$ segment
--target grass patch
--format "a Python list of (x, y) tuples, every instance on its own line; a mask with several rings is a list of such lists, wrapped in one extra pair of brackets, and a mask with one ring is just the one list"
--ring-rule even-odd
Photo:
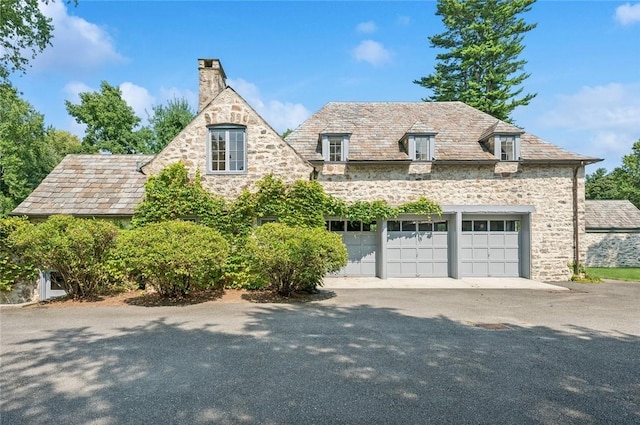
[(631, 267), (626, 267), (624, 268), (621, 267), (617, 268), (586, 268), (587, 274), (598, 277), (602, 279), (607, 279), (627, 281), (631, 281), (640, 282), (640, 267), (633, 268)]

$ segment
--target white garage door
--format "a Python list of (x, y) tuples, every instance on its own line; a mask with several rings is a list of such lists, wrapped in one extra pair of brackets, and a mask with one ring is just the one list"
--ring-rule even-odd
[(340, 233), (348, 252), (348, 265), (335, 274), (341, 276), (376, 276), (376, 270), (375, 258), (376, 250), (376, 223), (364, 223), (357, 221), (333, 220), (327, 222), (327, 228), (333, 232)]
[(461, 247), (461, 276), (490, 277), (520, 277), (520, 268), (519, 259), (520, 251), (519, 246), (520, 220), (496, 217), (496, 218), (467, 220), (463, 219), (462, 224)]
[(387, 246), (386, 250), (387, 262), (387, 276), (392, 277), (448, 277), (448, 247), (447, 222), (435, 222), (416, 220), (403, 220), (401, 221), (387, 221)]

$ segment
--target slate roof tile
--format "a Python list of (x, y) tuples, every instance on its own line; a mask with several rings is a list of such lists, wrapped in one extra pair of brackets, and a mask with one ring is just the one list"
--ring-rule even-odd
[(33, 215), (69, 214), (95, 216), (132, 215), (134, 208), (144, 196), (144, 184), (148, 177), (138, 170), (138, 166), (151, 160), (154, 156), (148, 155), (68, 155), (58, 165), (41, 183), (12, 213), (16, 215), (26, 214)]
[(628, 200), (587, 200), (585, 206), (585, 213), (586, 229), (612, 229), (619, 230), (623, 229), (640, 230), (640, 210)]
[(393, 160), (405, 160), (409, 157), (400, 150), (398, 143), (406, 134), (415, 130), (437, 133), (435, 137), (435, 159), (471, 161), (478, 160), (496, 160), (494, 155), (484, 150), (479, 142), (493, 132), (516, 133), (521, 134), (521, 156), (522, 160), (543, 161), (581, 161), (594, 162), (598, 159), (573, 153), (547, 142), (508, 123), (497, 120), (493, 117), (461, 102), (332, 102), (327, 104), (288, 136), (285, 140), (307, 160), (322, 160), (321, 152), (318, 148), (320, 133), (338, 133), (350, 134), (348, 157), (350, 161)]

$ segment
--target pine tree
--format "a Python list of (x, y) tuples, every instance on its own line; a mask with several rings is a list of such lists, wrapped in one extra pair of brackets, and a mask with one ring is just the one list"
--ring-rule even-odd
[(527, 61), (518, 58), (524, 48), (523, 39), (525, 33), (535, 28), (536, 24), (529, 24), (518, 16), (529, 11), (535, 0), (439, 0), (436, 14), (441, 16), (446, 29), (443, 33), (429, 37), (432, 47), (447, 50), (436, 55), (436, 72), (413, 82), (433, 91), (433, 95), (422, 100), (429, 101), (462, 101), (487, 113), (501, 120), (510, 121), (510, 113), (518, 106), (528, 104), (535, 94), (521, 95), (523, 88), (519, 85), (530, 76), (522, 70)]

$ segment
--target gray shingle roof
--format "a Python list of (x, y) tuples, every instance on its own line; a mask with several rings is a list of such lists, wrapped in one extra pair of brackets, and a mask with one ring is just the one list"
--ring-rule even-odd
[(585, 206), (585, 213), (586, 229), (615, 229), (619, 230), (623, 229), (636, 230), (640, 230), (640, 210), (627, 200), (587, 200)]
[(69, 214), (87, 216), (113, 216), (132, 215), (134, 208), (144, 196), (144, 187), (147, 177), (137, 170), (138, 166), (151, 160), (154, 156), (148, 155), (67, 155), (41, 183), (11, 214), (18, 215), (28, 215), (33, 216), (59, 214)]
[(462, 161), (497, 160), (493, 154), (484, 150), (479, 141), (493, 132), (509, 132), (521, 134), (521, 158), (526, 161), (577, 161), (596, 162), (597, 159), (573, 153), (546, 142), (533, 135), (460, 102), (333, 102), (327, 104), (288, 136), (285, 140), (307, 160), (323, 160), (319, 146), (319, 135), (331, 128), (331, 133), (340, 133), (351, 134), (349, 144), (349, 161), (408, 160), (408, 155), (400, 151), (399, 142), (406, 133), (410, 133), (421, 127), (437, 133), (435, 140), (435, 160), (458, 160)]

